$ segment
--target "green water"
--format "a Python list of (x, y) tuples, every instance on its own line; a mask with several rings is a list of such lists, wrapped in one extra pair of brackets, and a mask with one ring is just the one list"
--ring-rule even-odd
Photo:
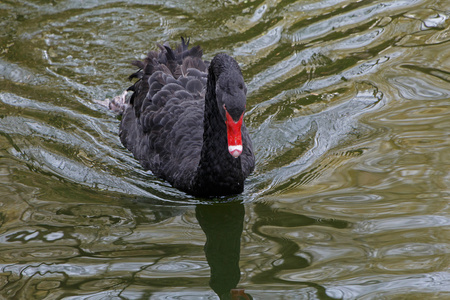
[[(347, 1), (342, 0), (304, 1), (97, 1), (18, 1), (0, 1), (0, 299), (208, 299), (229, 298), (229, 289), (242, 289), (254, 299), (450, 299), (450, 4), (447, 0)], [(131, 84), (126, 79), (134, 70), (129, 62), (141, 58), (159, 42), (178, 43), (180, 36), (191, 36), (191, 43), (203, 46), (205, 60), (222, 51), (234, 56), (241, 66), (248, 88), (246, 123), (253, 140), (257, 162), (255, 173), (247, 180), (244, 194), (226, 199), (232, 203), (210, 205), (176, 190), (143, 169), (118, 141), (118, 118), (95, 102), (118, 95)]]

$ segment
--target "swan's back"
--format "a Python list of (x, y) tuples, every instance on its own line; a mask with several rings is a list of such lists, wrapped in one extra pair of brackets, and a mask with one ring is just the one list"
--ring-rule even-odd
[(124, 112), (120, 128), (120, 137), (122, 142), (134, 155), (146, 169), (152, 170), (154, 174), (166, 179), (178, 188), (186, 190), (190, 184), (199, 163), (203, 136), (204, 99), (206, 86), (208, 63), (201, 60), (202, 52), (199, 46), (188, 49), (188, 44), (183, 39), (181, 44), (175, 51), (166, 45), (160, 46), (161, 52), (149, 52), (145, 60), (133, 62), (141, 69), (129, 77), (139, 79), (134, 85), (129, 88), (133, 93)]

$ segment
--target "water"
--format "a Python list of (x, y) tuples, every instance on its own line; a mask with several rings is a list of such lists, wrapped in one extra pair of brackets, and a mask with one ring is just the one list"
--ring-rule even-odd
[[(450, 6), (448, 1), (338, 1), (94, 1), (1, 1), (0, 11), (0, 299), (218, 299), (217, 294), (229, 295), (229, 289), (242, 289), (254, 299), (450, 299), (449, 121), (450, 111)], [(246, 120), (253, 139), (258, 164), (243, 194), (212, 205), (180, 192), (143, 169), (118, 140), (118, 118), (94, 102), (118, 95), (130, 85), (125, 78), (134, 71), (128, 62), (140, 58), (158, 42), (178, 43), (180, 36), (191, 36), (191, 43), (202, 45), (206, 60), (223, 51), (234, 56), (240, 64), (249, 89)]]

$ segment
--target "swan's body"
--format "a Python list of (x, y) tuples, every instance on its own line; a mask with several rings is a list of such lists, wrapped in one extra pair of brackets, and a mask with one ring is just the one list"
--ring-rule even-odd
[(120, 126), (120, 137), (124, 146), (128, 148), (146, 169), (150, 169), (154, 174), (166, 180), (175, 187), (190, 194), (201, 196), (215, 196), (242, 193), (244, 185), (244, 181), (254, 168), (254, 158), (251, 141), (246, 128), (242, 121), (245, 108), (246, 88), (239, 66), (234, 59), (225, 54), (218, 54), (209, 64), (201, 59), (202, 51), (199, 46), (188, 49), (188, 44), (183, 39), (181, 44), (175, 51), (167, 46), (160, 46), (161, 52), (150, 52), (144, 62), (134, 62), (141, 69), (130, 77), (140, 78), (129, 90), (134, 92), (125, 108)]

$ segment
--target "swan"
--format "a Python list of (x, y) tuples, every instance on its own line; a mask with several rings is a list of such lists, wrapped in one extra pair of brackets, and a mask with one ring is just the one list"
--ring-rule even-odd
[(203, 51), (200, 46), (189, 47), (189, 41), (182, 38), (179, 46), (173, 50), (168, 44), (159, 45), (159, 51), (150, 51), (144, 60), (132, 62), (140, 69), (131, 75), (129, 79), (139, 79), (127, 90), (133, 93), (126, 101), (124, 96), (121, 103), (111, 103), (109, 108), (121, 110), (122, 116), (119, 133), (122, 144), (129, 149), (144, 168), (150, 170), (157, 176), (167, 181), (174, 187), (191, 195), (205, 197), (231, 195), (243, 192), (245, 179), (254, 171), (255, 161), (251, 140), (244, 121), (247, 89), (239, 65), (231, 56), (222, 53), (215, 56), (210, 62), (202, 60)]

